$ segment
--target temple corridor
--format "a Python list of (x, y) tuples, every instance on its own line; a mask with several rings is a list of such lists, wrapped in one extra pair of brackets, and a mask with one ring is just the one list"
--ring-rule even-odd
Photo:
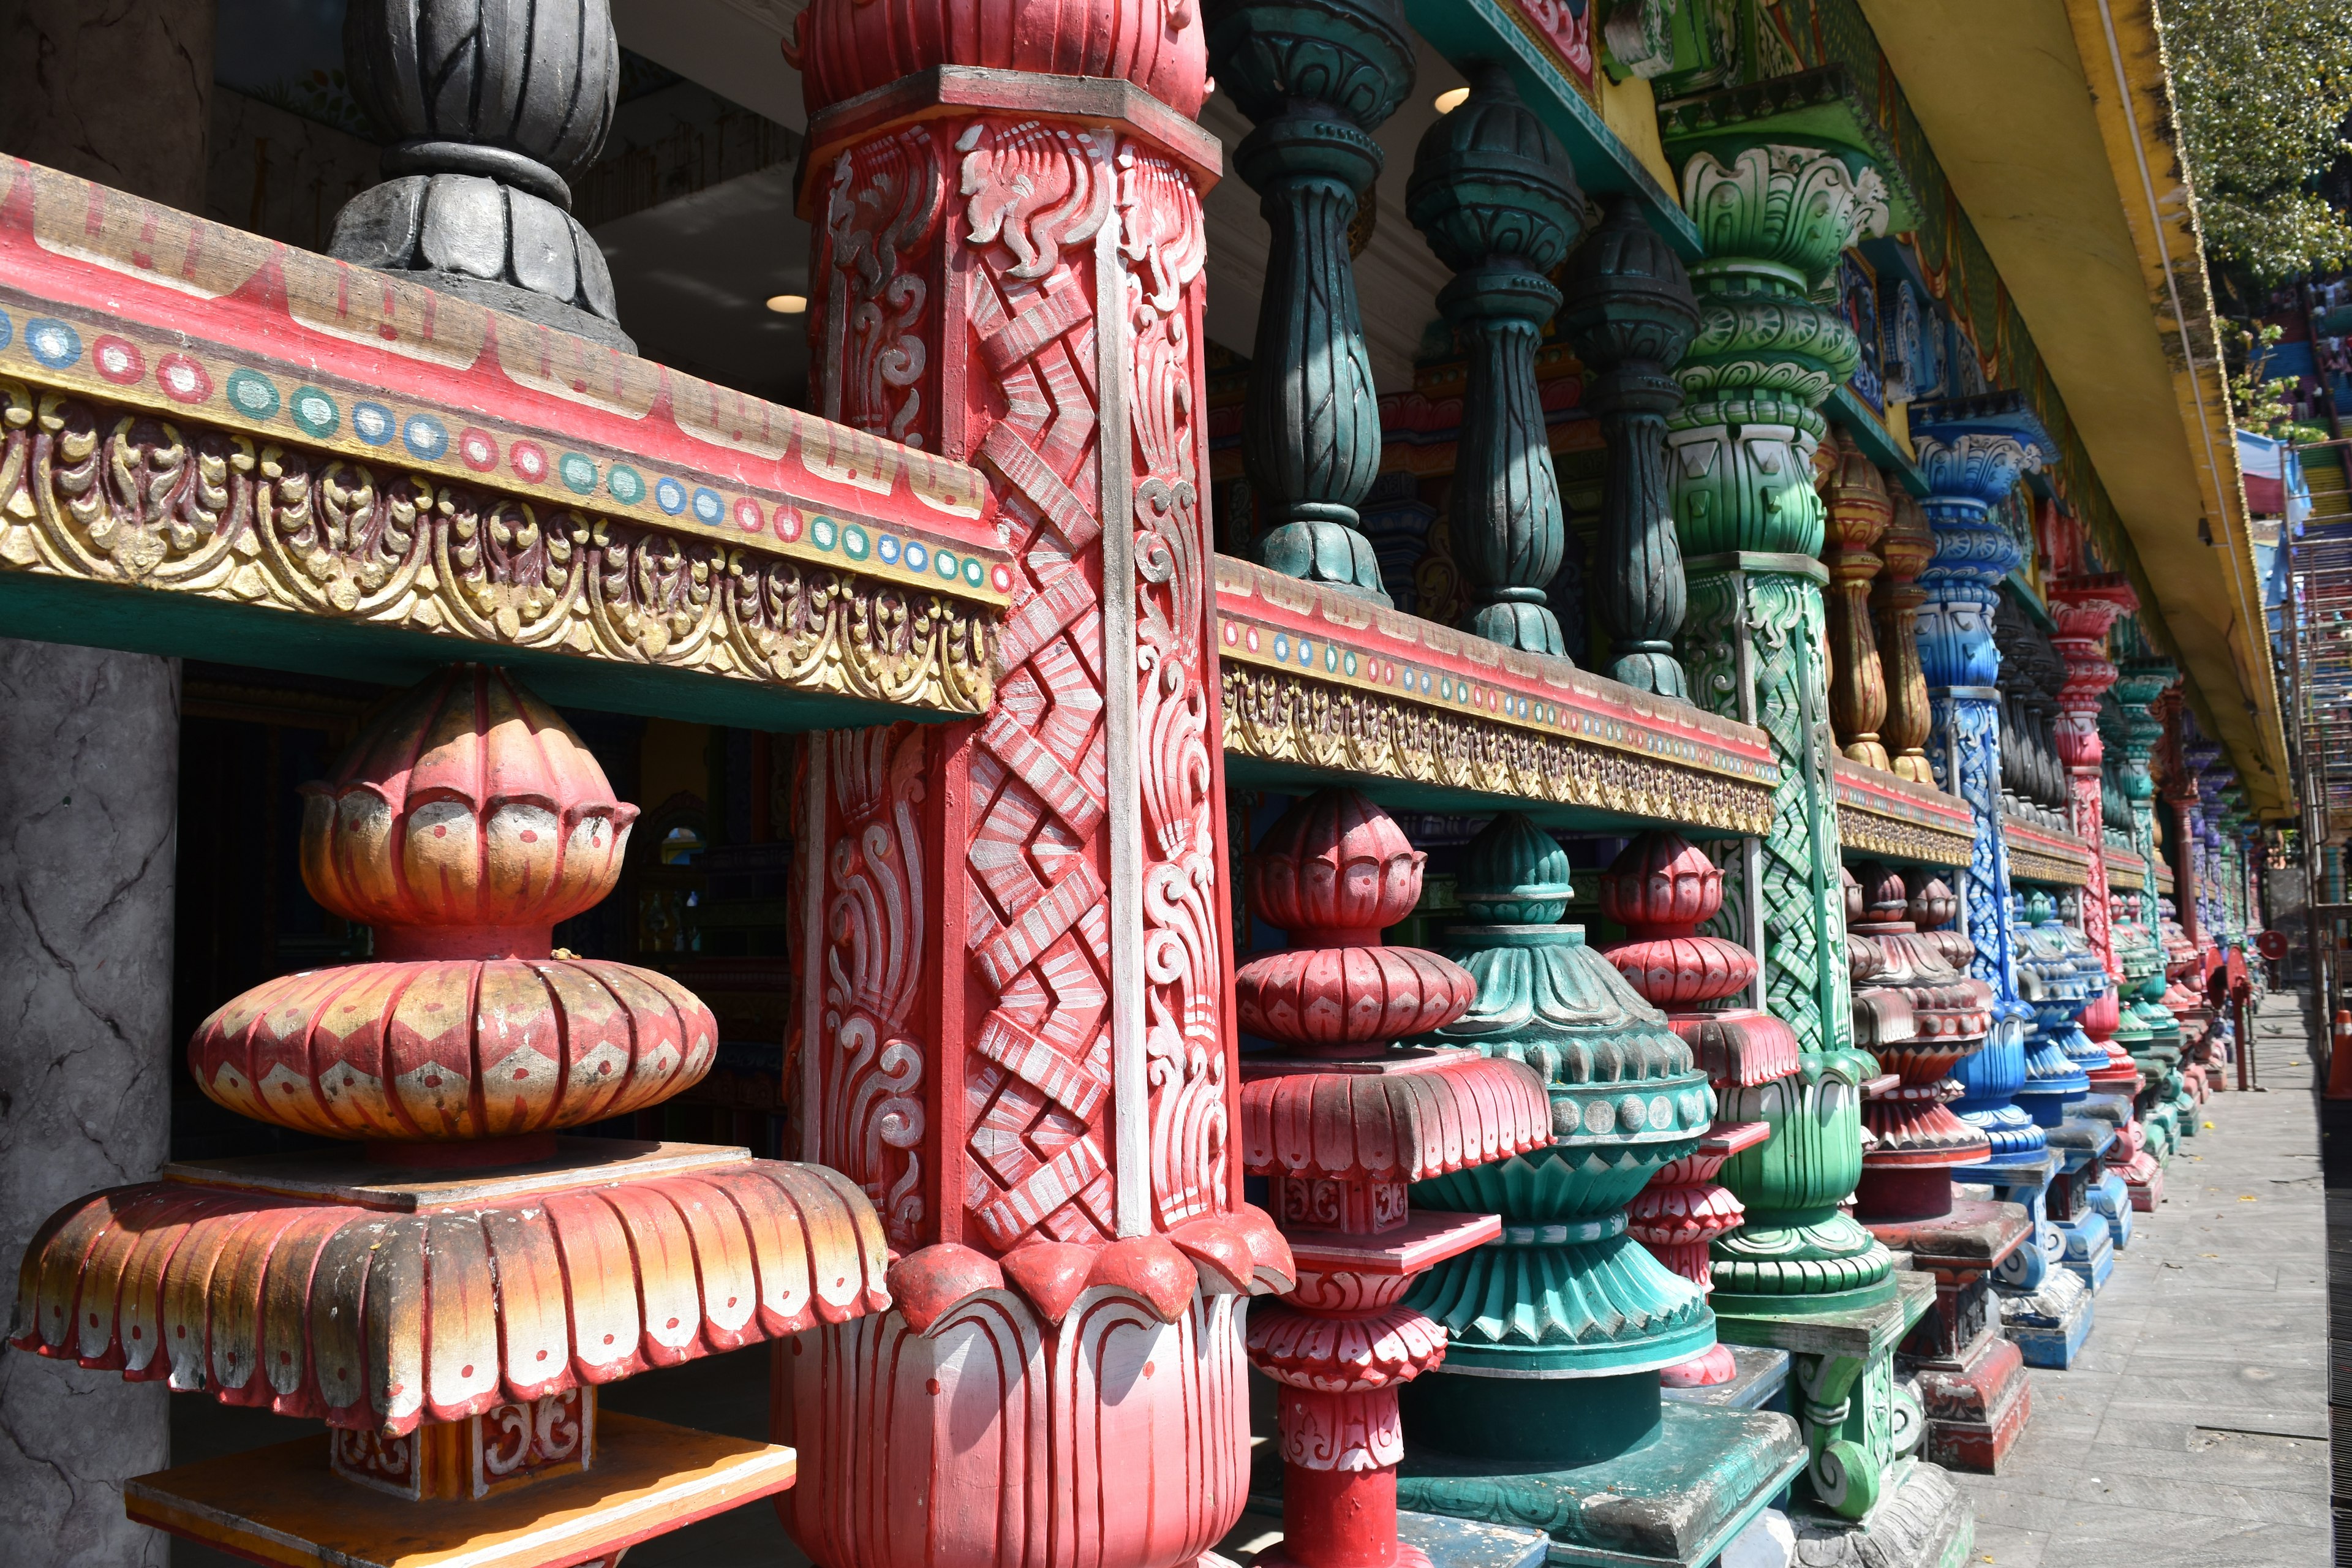
[(2072, 1370), (2032, 1372), (2035, 1415), (1998, 1476), (1954, 1476), (1976, 1506), (1976, 1560), (2003, 1568), (2248, 1568), (2256, 1564), (2316, 1564), (2329, 1561), (2325, 1209), (2305, 1016), (2298, 997), (2281, 993), (2263, 1003), (2256, 1025), (2266, 1093), (2218, 1093), (2200, 1110), (2203, 1125), (2173, 1163), (2166, 1204), (2140, 1221), (2097, 1305), (2098, 1330)]
[[(2297, 500), (2352, 445), (2281, 415), (2251, 284), (2207, 271), (2173, 0), (0, 0), (0, 1278), (17, 1280), (0, 1369), (0, 1568), (1868, 1568), (2317, 1563), (2348, 1468), (2322, 1502), (2322, 1216), (2352, 1138), (2352, 527)], [(2334, 1047), (2254, 1004), (2301, 970)], [(2341, 1100), (2307, 1105), (2316, 1049)]]

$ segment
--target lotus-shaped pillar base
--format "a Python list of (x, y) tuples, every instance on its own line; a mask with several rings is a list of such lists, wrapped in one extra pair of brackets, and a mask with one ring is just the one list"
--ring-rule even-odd
[(1864, 1158), (1865, 1169), (1963, 1165), (1981, 1162), (1989, 1151), (1985, 1135), (1948, 1109), (1958, 1089), (1947, 1080), (1920, 1083), (1907, 1080), (1902, 1086), (1866, 1103), (1864, 1120), (1877, 1144)]
[(1727, 1096), (1726, 1114), (1774, 1125), (1771, 1140), (1733, 1158), (1726, 1175), (1748, 1207), (1743, 1229), (1712, 1246), (1717, 1310), (1772, 1316), (1871, 1306), (1894, 1299), (1894, 1261), (1888, 1250), (1838, 1205), (1853, 1193), (1863, 1173), (1859, 1084), (1874, 1064), (1857, 1052), (1807, 1055), (1798, 1073)]
[(1553, 1084), (1579, 1084), (1645, 1078), (1658, 1071), (1687, 1069), (1690, 1053), (1658, 1012), (1633, 992), (1608, 960), (1586, 945), (1581, 926), (1553, 924), (1507, 925), (1458, 925), (1448, 930), (1445, 954), (1467, 971), (1477, 984), (1476, 1001), (1460, 1018), (1430, 1037), (1430, 1043), (1475, 1047), (1486, 1053), (1527, 1062)]
[(1654, 1370), (1702, 1352), (1714, 1342), (1714, 1319), (1698, 1287), (1668, 1269), (1629, 1235), (1623, 1205), (1660, 1166), (1691, 1153), (1705, 1126), (1685, 1126), (1671, 1115), (1638, 1143), (1583, 1139), (1415, 1184), (1412, 1200), (1421, 1208), (1501, 1212), (1505, 1225), (1500, 1241), (1446, 1261), (1417, 1283), (1408, 1300), (1446, 1327), (1450, 1337), (1449, 1365), (1501, 1374), (1575, 1374)]

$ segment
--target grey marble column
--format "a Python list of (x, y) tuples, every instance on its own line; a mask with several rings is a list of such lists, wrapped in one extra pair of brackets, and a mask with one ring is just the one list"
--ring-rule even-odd
[(0, 0), (0, 151), (194, 213), (204, 208), (216, 16), (216, 0)]
[[(167, 1150), (179, 706), (177, 660), (0, 638), (0, 1291), (12, 1299), (22, 1248), (43, 1219), (72, 1197), (153, 1176)], [(215, 25), (215, 0), (0, 0), (0, 150), (195, 213), (204, 206)], [(123, 1517), (121, 1482), (169, 1463), (166, 1390), (13, 1351), (0, 1351), (0, 1554), (14, 1568), (163, 1568), (169, 1539)]]
[[(167, 1150), (179, 702), (178, 662), (26, 641), (0, 640), (0, 1279), (11, 1291), (25, 1243), (51, 1212), (84, 1194), (153, 1177)], [(126, 1384), (118, 1376), (9, 1350), (0, 1356), (0, 1554), (16, 1568), (120, 1568), (166, 1563), (166, 1538), (122, 1516), (121, 1481), (167, 1464), (166, 1391), (161, 1383)]]

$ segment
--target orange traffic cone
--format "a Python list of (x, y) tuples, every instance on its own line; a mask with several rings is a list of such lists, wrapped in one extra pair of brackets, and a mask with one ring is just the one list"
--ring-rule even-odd
[(2352, 1010), (2339, 1009), (2336, 1014), (2331, 1031), (2329, 1064), (2329, 1079), (2326, 1098), (2329, 1100), (2352, 1100)]

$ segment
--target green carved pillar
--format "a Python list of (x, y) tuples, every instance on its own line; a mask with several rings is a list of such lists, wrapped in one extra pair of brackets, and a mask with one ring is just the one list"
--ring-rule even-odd
[(1601, 426), (1608, 454), (1591, 602), (1612, 638), (1610, 678), (1639, 689), (1687, 700), (1687, 682), (1673, 645), (1686, 611), (1685, 585), (1664, 462), (1666, 419), (1681, 407), (1684, 395), (1670, 374), (1689, 342), (1698, 316), (1686, 272), (1630, 199), (1620, 199), (1570, 269), (1560, 329), (1591, 373), (1585, 396)]
[(1727, 1097), (1726, 1120), (1768, 1121), (1773, 1135), (1731, 1160), (1722, 1175), (1748, 1209), (1744, 1227), (1713, 1244), (1714, 1302), (1725, 1341), (1780, 1346), (1792, 1352), (1791, 1405), (1812, 1454), (1796, 1507), (1827, 1527), (1875, 1531), (1878, 1506), (1904, 1491), (1904, 1512), (1958, 1516), (1964, 1507), (1937, 1470), (1916, 1463), (1917, 1410), (1895, 1382), (1892, 1351), (1933, 1300), (1929, 1277), (1895, 1271), (1888, 1250), (1841, 1209), (1861, 1176), (1861, 1100), (1877, 1065), (1853, 1047), (1826, 656), (1823, 503), (1814, 489), (1814, 455), (1829, 432), (1820, 407), (1859, 364), (1859, 346), (1841, 314), (1813, 298), (1860, 237), (1911, 226), (1908, 193), (1888, 184), (1875, 128), (1842, 70), (1828, 68), (1670, 104), (1662, 112), (1662, 137), (1706, 256), (1689, 268), (1702, 316), (1676, 374), (1687, 402), (1669, 421), (1668, 462), (1690, 602), (1680, 641), (1696, 703), (1765, 730), (1780, 770), (1770, 833), (1728, 850), (1723, 932), (1749, 943), (1761, 963), (1759, 1004), (1790, 1026), (1803, 1053), (1800, 1073)]
[(1475, 602), (1471, 630), (1498, 644), (1567, 658), (1562, 632), (1545, 592), (1559, 569), (1566, 542), (1559, 492), (1535, 372), (1537, 346), (1563, 296), (1547, 275), (1560, 264), (1583, 231), (1583, 200), (1567, 154), (1517, 94), (1503, 67), (1474, 67), (1469, 99), (1430, 128), (1417, 150), (1406, 203), (1409, 216), (1454, 277), (1439, 293), (1437, 304), (1462, 341), (1469, 363), (1449, 512), (1454, 554), (1470, 580)]
[(1523, 815), (1496, 816), (1465, 850), (1457, 893), (1471, 921), (1446, 931), (1443, 951), (1477, 983), (1471, 1010), (1422, 1041), (1527, 1063), (1546, 1080), (1555, 1140), (1549, 1146), (1412, 1185), (1415, 1213), (1501, 1213), (1501, 1238), (1444, 1261), (1414, 1284), (1406, 1303), (1445, 1328), (1445, 1361), (1400, 1393), (1408, 1443), (1397, 1494), (1402, 1507), (1496, 1523), (1539, 1523), (1552, 1535), (1556, 1563), (1711, 1563), (1807, 1460), (1784, 1419), (1736, 1407), (1710, 1408), (1661, 1399), (1661, 1372), (1711, 1349), (1715, 1325), (1702, 1289), (1669, 1269), (1629, 1233), (1626, 1206), (1655, 1172), (1695, 1152), (1713, 1124), (1714, 1092), (1691, 1047), (1563, 915), (1573, 889), (1561, 847)]
[[(2141, 889), (2126, 898), (2131, 920), (2146, 950), (2146, 969), (2134, 1003), (2147, 1028), (2150, 1054), (2171, 1053), (2164, 1080), (2143, 1090), (2143, 1106), (2151, 1116), (2162, 1106), (2171, 1106), (2172, 1146), (2153, 1151), (2156, 1161), (2168, 1160), (2180, 1136), (2195, 1135), (2198, 1121), (2186, 1074), (2187, 1046), (2179, 1019), (2164, 1002), (2168, 987), (2162, 942), (2162, 919), (2154, 870), (2159, 863), (2156, 827), (2156, 788), (2151, 764), (2165, 728), (2154, 707), (2178, 674), (2171, 663), (2147, 655), (2127, 653), (2113, 692), (2121, 719), (2118, 782), (2128, 810), (2132, 847), (2150, 870)], [(2151, 1211), (2162, 1197), (2162, 1171), (2149, 1173), (2144, 1165), (2126, 1172), (2136, 1206)], [(2188, 1114), (2177, 1108), (2186, 1099)]]
[(1377, 402), (1360, 318), (1348, 237), (1360, 204), (1384, 164), (1370, 132), (1386, 121), (1412, 85), (1414, 55), (1397, 0), (1214, 0), (1205, 8), (1211, 61), (1217, 83), (1256, 124), (1234, 153), (1236, 171), (1259, 195), (1272, 239), (1245, 398), (1243, 454), (1245, 471), (1265, 510), (1259, 560), (1287, 575), (1336, 584), (1388, 604), (1373, 548), (1360, 530), (1357, 507), (1377, 475), (1381, 446)]
[[(1690, 604), (1680, 639), (1698, 704), (1767, 730), (1781, 771), (1771, 833), (1727, 867), (1727, 909), (1763, 959), (1764, 1005), (1790, 1025), (1804, 1050), (1843, 1050), (1852, 1043), (1832, 769), (1835, 752), (1828, 705), (1823, 584), (1824, 508), (1813, 486), (1812, 457), (1828, 430), (1819, 405), (1859, 364), (1859, 346), (1840, 314), (1808, 297), (1856, 237), (1884, 229), (1889, 211), (1885, 186), (1866, 156), (1850, 151), (1772, 142), (1768, 118), (1753, 142), (1709, 117), (1714, 135), (1668, 140), (1669, 153), (1682, 159), (1683, 198), (1709, 253), (1690, 269), (1701, 307), (1701, 327), (1675, 375), (1688, 402), (1669, 422), (1669, 468)], [(1723, 112), (1735, 116), (1743, 95), (1727, 94)]]

